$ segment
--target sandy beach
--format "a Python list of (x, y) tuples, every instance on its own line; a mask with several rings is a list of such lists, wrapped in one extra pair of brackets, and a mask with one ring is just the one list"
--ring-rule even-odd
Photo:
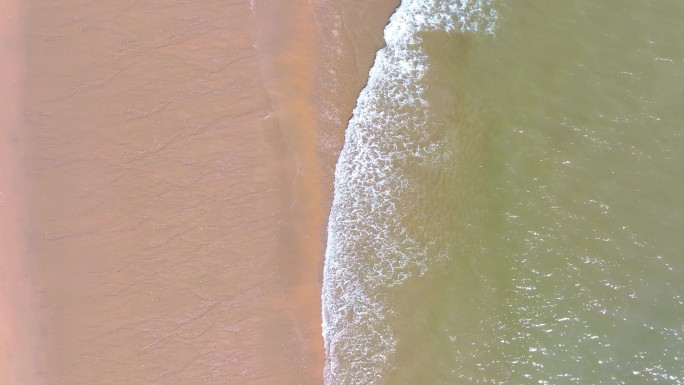
[(158, 1), (0, 0), (0, 385), (396, 385), (482, 383), (605, 384), (682, 384), (684, 348), (683, 218), (684, 111), (680, 106), (684, 40), (679, 38), (684, 1), (561, 2), (474, 0), (257, 0)]
[(12, 287), (13, 298), (1, 297), (3, 346), (13, 347), (0, 357), (2, 373), (15, 373), (16, 384), (215, 384), (321, 384), (324, 360), (320, 326), (320, 285), (326, 221), (332, 194), (332, 173), (346, 123), (377, 49), (382, 43), (382, 30), (396, 1), (359, 2), (255, 1), (186, 3), (84, 2), (71, 0), (57, 3), (28, 2), (23, 25), (25, 48), (13, 44), (20, 23), (3, 24), (3, 52), (14, 52), (1, 68), (3, 99), (16, 102), (3, 105), (2, 116), (11, 129), (2, 131), (2, 246), (7, 258), (2, 266), (3, 288)]

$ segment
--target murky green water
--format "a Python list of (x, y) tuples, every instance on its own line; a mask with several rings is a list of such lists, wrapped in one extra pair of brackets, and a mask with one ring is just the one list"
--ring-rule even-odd
[[(433, 30), (420, 31), (420, 48), (430, 63), (419, 83), (427, 103), (392, 109), (375, 100), (375, 109), (425, 116), (392, 133), (396, 145), (419, 149), (404, 157), (388, 157), (387, 165), (401, 171), (401, 178), (388, 178), (392, 214), (402, 231), (379, 231), (344, 249), (348, 255), (355, 249), (358, 271), (381, 271), (373, 276), (356, 275), (365, 303), (372, 303), (379, 313), (377, 322), (361, 323), (367, 312), (350, 312), (348, 325), (379, 332), (361, 332), (369, 346), (385, 346), (374, 350), (330, 349), (346, 369), (367, 374), (366, 383), (389, 384), (684, 384), (684, 45), (684, 2), (678, 0), (542, 1), (520, 0), (493, 2), (497, 14), (494, 33)], [(339, 370), (328, 382), (344, 384), (364, 382)], [(401, 260), (392, 274), (384, 274), (378, 258)], [(385, 249), (373, 243), (390, 238), (396, 247)], [(385, 127), (374, 118), (368, 128)], [(384, 277), (384, 284), (368, 283)], [(351, 128), (363, 125), (352, 120)]]

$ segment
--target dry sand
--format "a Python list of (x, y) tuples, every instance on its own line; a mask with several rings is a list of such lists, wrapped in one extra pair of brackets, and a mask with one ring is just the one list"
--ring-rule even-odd
[(35, 361), (32, 356), (36, 349), (33, 343), (35, 317), (32, 310), (35, 308), (29, 276), (30, 270), (25, 250), (25, 238), (24, 233), (26, 216), (19, 164), (19, 157), (22, 145), (22, 132), (20, 128), (21, 114), (21, 105), (20, 100), (23, 57), (22, 40), (22, 15), (19, 1), (13, 0), (0, 0), (0, 180), (0, 383), (10, 385), (22, 385), (36, 382), (33, 365)]
[[(3, 151), (22, 161), (21, 168), (3, 166), (3, 170), (23, 170), (29, 222), (17, 228), (3, 223), (3, 250), (8, 239), (19, 253), (25, 231), (41, 328), (21, 331), (15, 325), (31, 325), (32, 313), (18, 309), (31, 303), (26, 278), (18, 273), (24, 260), (18, 253), (2, 271), (25, 289), (25, 299), (11, 304), (15, 318), (4, 322), (22, 333), (4, 332), (11, 345), (31, 350), (39, 370), (5, 361), (47, 384), (322, 384), (323, 354), (320, 326), (320, 280), (327, 214), (332, 194), (332, 172), (346, 123), (380, 40), (382, 28), (397, 1), (265, 1), (141, 2), (63, 0), (59, 2), (28, 2), (23, 120), (23, 156)], [(19, 203), (1, 205), (17, 223), (22, 217)], [(18, 73), (20, 64), (2, 66), (2, 74)], [(18, 150), (6, 134), (0, 145)], [(2, 187), (18, 174), (3, 172)], [(6, 116), (18, 116), (18, 104), (9, 110)], [(41, 345), (34, 345), (29, 335), (36, 336)]]

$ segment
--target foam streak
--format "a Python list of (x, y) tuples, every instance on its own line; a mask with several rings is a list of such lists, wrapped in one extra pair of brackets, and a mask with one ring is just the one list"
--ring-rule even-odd
[(420, 33), (435, 30), (460, 33), (493, 31), (496, 14), (491, 5), (491, 0), (404, 0), (394, 14), (384, 32), (386, 47), (380, 50), (370, 71), (368, 84), (361, 93), (346, 132), (344, 147), (338, 161), (335, 177), (335, 193), (328, 225), (328, 234), (322, 298), (323, 333), (327, 356), (325, 379), (327, 384), (376, 384), (393, 366), (392, 359), (396, 346), (390, 321), (393, 313), (386, 299), (392, 289), (411, 277), (423, 274), (427, 268), (428, 246), (412, 238), (401, 224), (406, 214), (407, 196), (413, 188), (403, 173), (403, 165), (418, 162), (431, 162), (438, 158), (443, 147), (428, 136), (426, 127), (433, 125), (422, 79), (430, 68), (426, 54), (422, 52)]

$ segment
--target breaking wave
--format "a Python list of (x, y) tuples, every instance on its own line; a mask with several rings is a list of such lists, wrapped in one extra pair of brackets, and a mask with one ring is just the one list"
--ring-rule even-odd
[(425, 93), (424, 77), (430, 66), (427, 55), (421, 49), (421, 33), (437, 30), (456, 33), (493, 33), (497, 16), (490, 0), (404, 0), (394, 13), (384, 32), (386, 47), (378, 52), (366, 86), (361, 93), (345, 134), (345, 144), (339, 158), (335, 175), (335, 193), (328, 226), (328, 240), (324, 270), (322, 301), (322, 327), (326, 350), (325, 384), (375, 384), (393, 365), (392, 359), (396, 345), (389, 319), (393, 313), (387, 299), (393, 288), (414, 276), (419, 276), (427, 271), (431, 258), (436, 258), (430, 244), (413, 237), (402, 224), (410, 213), (412, 184), (403, 171), (408, 164), (432, 164), (449, 156), (444, 144), (429, 135), (429, 127), (435, 124)]

